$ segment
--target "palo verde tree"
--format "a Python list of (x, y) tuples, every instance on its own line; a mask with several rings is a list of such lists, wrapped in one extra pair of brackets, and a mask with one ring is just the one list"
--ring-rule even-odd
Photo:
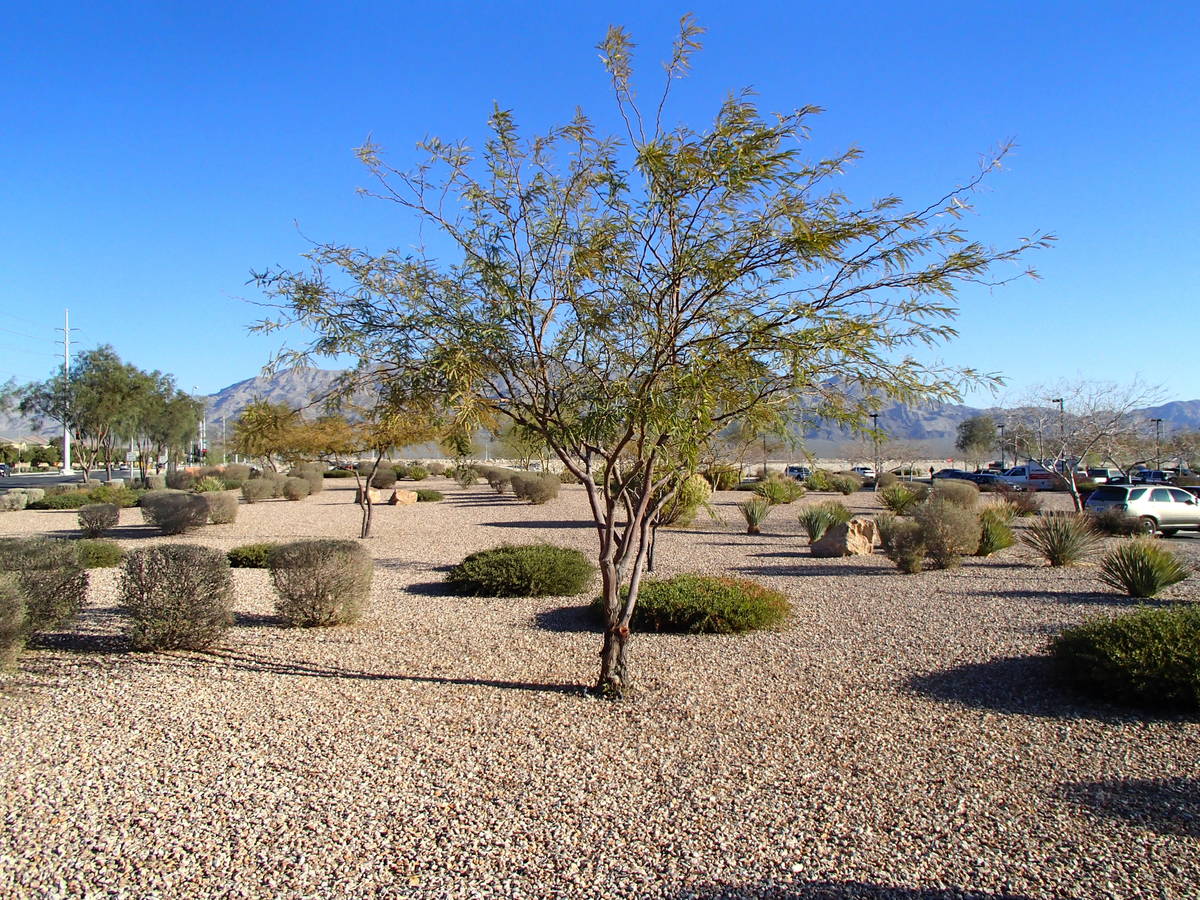
[(998, 250), (967, 239), (959, 218), (969, 194), (998, 161), (933, 203), (909, 212), (893, 196), (855, 206), (831, 183), (858, 151), (812, 160), (804, 151), (813, 106), (766, 117), (747, 93), (730, 96), (704, 128), (666, 122), (670, 85), (689, 70), (702, 30), (685, 17), (669, 63), (661, 100), (646, 115), (634, 100), (630, 37), (616, 26), (599, 45), (626, 128), (622, 137), (602, 135), (581, 111), (564, 126), (526, 139), (508, 110), (493, 111), (489, 138), (479, 150), (434, 138), (420, 144), (425, 159), (407, 171), (386, 165), (379, 147), (369, 143), (358, 151), (377, 186), (368, 192), (395, 203), (425, 227), (439, 230), (458, 252), (388, 251), (379, 254), (338, 244), (316, 245), (304, 270), (271, 270), (256, 277), (280, 311), (255, 327), (267, 331), (298, 322), (317, 335), (310, 343), (280, 355), (279, 366), (341, 353), (356, 355), (363, 376), (423, 387), (451, 407), (460, 426), (495, 416), (538, 433), (586, 492), (597, 535), (605, 624), (597, 688), (619, 696), (630, 686), (629, 639), (653, 523), (712, 439), (733, 421), (783, 421), (800, 399), (809, 411), (851, 423), (863, 420), (865, 397), (946, 398), (975, 373), (926, 367), (907, 348), (951, 337), (955, 289), (964, 282), (992, 284), (1027, 272), (1019, 258), (1046, 237)]
[(976, 461), (996, 448), (998, 441), (996, 423), (991, 416), (974, 416), (959, 423), (956, 428), (956, 438), (955, 447), (970, 460)]

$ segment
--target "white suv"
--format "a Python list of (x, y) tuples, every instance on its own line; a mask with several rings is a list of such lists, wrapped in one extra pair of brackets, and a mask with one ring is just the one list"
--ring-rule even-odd
[(1169, 536), (1180, 530), (1200, 530), (1200, 503), (1196, 496), (1183, 489), (1166, 485), (1141, 484), (1127, 485), (1115, 485), (1107, 484), (1099, 487), (1091, 493), (1085, 504), (1085, 509), (1092, 512), (1101, 512), (1111, 509), (1118, 509), (1131, 518), (1137, 519), (1141, 530), (1148, 535), (1161, 531), (1163, 535)]

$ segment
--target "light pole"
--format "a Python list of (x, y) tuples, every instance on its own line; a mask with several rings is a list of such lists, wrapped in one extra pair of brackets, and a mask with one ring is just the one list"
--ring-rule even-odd
[(1060, 449), (1059, 456), (1060, 462), (1059, 469), (1061, 474), (1066, 465), (1065, 415), (1064, 408), (1064, 398), (1054, 398), (1050, 402), (1059, 404), (1060, 444)]
[(880, 477), (879, 440), (878, 425), (879, 413), (871, 413), (870, 417), (873, 421), (873, 431), (874, 463), (874, 491), (878, 493)]
[(1163, 418), (1152, 418), (1151, 421), (1155, 426), (1155, 470), (1161, 470), (1160, 448), (1161, 442)]
[(1006, 425), (1003, 423), (999, 423), (997, 427), (999, 432), (1000, 463), (1000, 467), (1002, 471), (1005, 469), (1005, 449), (1004, 436)]

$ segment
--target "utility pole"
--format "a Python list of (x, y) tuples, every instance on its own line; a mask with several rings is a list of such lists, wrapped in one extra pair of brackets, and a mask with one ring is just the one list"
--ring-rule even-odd
[(879, 413), (871, 413), (870, 417), (873, 421), (874, 472), (875, 472), (874, 485), (874, 491), (878, 493), (880, 476), (879, 442), (878, 425)]
[[(70, 408), (65, 411), (65, 420), (63, 424), (62, 447), (62, 461), (61, 474), (65, 476), (73, 475), (71, 456), (71, 443)], [(64, 309), (64, 327), (60, 329), (63, 333), (63, 354), (64, 390), (69, 386), (70, 342), (69, 309)], [(70, 396), (68, 391), (66, 396), (68, 401)]]
[(1005, 453), (1004, 434), (1006, 426), (1005, 423), (999, 423), (997, 426), (999, 433), (1000, 457), (1000, 467), (1002, 471), (1005, 469)]
[(1060, 475), (1066, 467), (1065, 413), (1064, 408), (1064, 398), (1055, 398), (1049, 402), (1059, 404), (1060, 446), (1059, 457), (1061, 461), (1060, 466)]
[(1162, 432), (1162, 424), (1164, 420), (1161, 418), (1152, 418), (1151, 421), (1155, 426), (1155, 470), (1161, 470), (1161, 449), (1160, 451)]

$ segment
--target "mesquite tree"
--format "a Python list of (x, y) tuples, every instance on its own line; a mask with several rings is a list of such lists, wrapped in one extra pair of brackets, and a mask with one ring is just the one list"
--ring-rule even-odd
[[(305, 271), (274, 270), (256, 275), (280, 312), (255, 326), (262, 331), (299, 323), (316, 334), (311, 343), (281, 355), (282, 365), (334, 354), (354, 354), (365, 379), (389, 378), (437, 394), (464, 424), (500, 417), (539, 435), (584, 488), (595, 524), (606, 621), (597, 689), (620, 696), (631, 682), (626, 649), (655, 519), (711, 440), (733, 421), (782, 421), (797, 407), (855, 424), (878, 398), (949, 398), (975, 372), (928, 367), (905, 349), (951, 337), (955, 288), (963, 282), (996, 283), (1028, 272), (1019, 258), (1047, 237), (997, 250), (966, 239), (958, 217), (968, 196), (997, 161), (919, 212), (905, 212), (892, 196), (856, 207), (829, 183), (857, 153), (810, 160), (803, 151), (814, 107), (764, 117), (746, 92), (728, 98), (705, 129), (664, 124), (671, 82), (688, 70), (702, 31), (686, 18), (668, 64), (662, 100), (648, 117), (635, 103), (631, 79), (631, 42), (624, 30), (612, 27), (600, 47), (626, 129), (624, 136), (601, 136), (583, 113), (545, 134), (523, 139), (510, 111), (496, 108), (482, 150), (433, 138), (420, 145), (424, 160), (409, 170), (391, 168), (373, 143), (357, 151), (375, 180), (369, 193), (394, 202), (424, 226), (441, 232), (438, 248), (373, 253), (335, 243), (314, 246)], [(1017, 264), (994, 277), (998, 264)]]

